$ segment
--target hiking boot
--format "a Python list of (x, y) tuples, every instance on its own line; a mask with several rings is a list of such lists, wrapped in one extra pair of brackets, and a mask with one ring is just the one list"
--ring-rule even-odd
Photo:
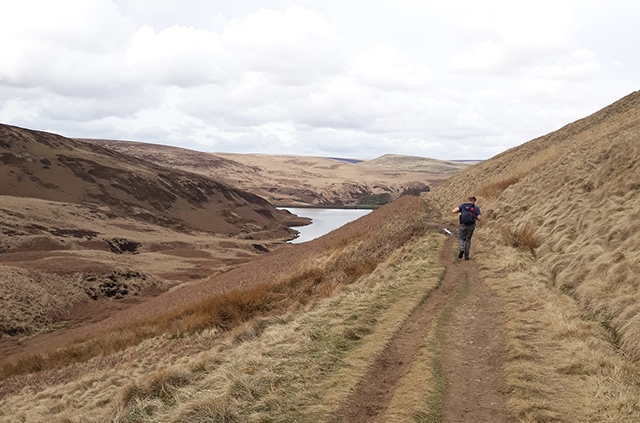
[(458, 258), (461, 259), (463, 257), (464, 253), (464, 252), (462, 249), (460, 252), (459, 250)]
[(464, 258), (465, 260), (469, 260), (470, 259), (469, 255), (465, 255)]

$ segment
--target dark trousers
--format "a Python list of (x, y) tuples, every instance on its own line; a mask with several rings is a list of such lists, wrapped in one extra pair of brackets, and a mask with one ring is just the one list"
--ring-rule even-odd
[(458, 232), (458, 250), (463, 251), (465, 256), (468, 257), (470, 252), (471, 244), (471, 239), (475, 228), (475, 224), (469, 225), (460, 224)]

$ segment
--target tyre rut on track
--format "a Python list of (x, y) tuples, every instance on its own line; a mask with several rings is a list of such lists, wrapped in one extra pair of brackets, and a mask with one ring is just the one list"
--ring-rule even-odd
[(447, 319), (441, 320), (443, 334), (440, 347), (444, 382), (444, 397), (433, 415), (439, 416), (443, 422), (455, 422), (496, 423), (509, 421), (505, 410), (506, 392), (502, 370), (504, 359), (503, 317), (501, 300), (485, 286), (479, 278), (477, 269), (472, 261), (458, 261), (453, 250), (454, 237), (449, 237), (445, 243), (439, 257), (446, 268), (446, 274), (438, 289), (434, 290), (425, 301), (418, 305), (392, 338), (388, 345), (372, 364), (363, 378), (356, 386), (347, 401), (328, 421), (335, 423), (369, 423), (382, 421), (398, 385), (418, 355), (433, 322), (448, 308), (451, 312)]

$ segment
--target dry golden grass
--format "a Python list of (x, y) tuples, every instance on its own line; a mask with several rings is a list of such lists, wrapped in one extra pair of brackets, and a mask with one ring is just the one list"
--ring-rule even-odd
[(381, 209), (376, 214), (380, 223), (371, 232), (362, 232), (354, 225), (345, 227), (336, 243), (328, 236), (324, 255), (309, 260), (296, 269), (292, 269), (273, 281), (267, 281), (249, 288), (216, 295), (174, 310), (170, 310), (158, 317), (125, 325), (96, 334), (90, 338), (58, 350), (45, 356), (37, 355), (24, 358), (14, 364), (3, 365), (0, 375), (3, 379), (15, 375), (51, 368), (57, 368), (98, 356), (108, 355), (137, 344), (147, 339), (167, 334), (179, 336), (211, 328), (227, 331), (258, 316), (283, 313), (303, 306), (331, 293), (337, 285), (347, 285), (370, 273), (391, 254), (410, 239), (424, 231), (423, 210), (421, 202), (413, 197), (400, 200), (387, 210)]
[[(227, 332), (212, 328), (183, 334), (179, 337), (168, 335), (157, 337), (106, 357), (100, 357), (59, 370), (50, 370), (33, 376), (38, 378), (63, 374), (79, 366), (83, 375), (72, 382), (58, 383), (43, 389), (34, 386), (0, 400), (0, 417), (8, 422), (29, 421), (197, 422), (208, 421), (249, 422), (272, 421), (322, 421), (346, 399), (351, 389), (366, 372), (369, 363), (384, 347), (409, 314), (440, 282), (442, 269), (437, 260), (443, 237), (432, 233), (391, 249), (381, 240), (367, 243), (366, 234), (355, 249), (347, 244), (337, 250), (326, 249), (322, 256), (311, 258), (304, 268), (325, 266), (328, 274), (344, 281), (319, 295), (318, 300), (301, 303), (291, 311), (252, 319)], [(342, 275), (346, 256), (359, 257), (360, 251), (376, 254), (375, 242), (379, 249), (391, 251), (373, 271), (355, 279)], [(405, 383), (419, 390), (421, 381), (430, 379), (428, 374), (414, 374), (415, 378)], [(301, 280), (298, 276), (306, 272), (298, 272), (283, 281)]]
[(522, 422), (561, 421), (640, 422), (640, 281), (640, 220), (634, 210), (640, 209), (640, 92), (636, 92), (596, 114), (481, 163), (453, 177), (424, 197), (446, 212), (472, 194), (477, 194), (485, 218), (478, 227), (475, 258), (482, 268), (482, 276), (507, 302), (510, 359), (507, 366), (508, 383), (511, 390), (510, 411)]
[(514, 184), (518, 182), (522, 179), (524, 175), (519, 174), (517, 175), (509, 176), (505, 178), (484, 184), (477, 191), (477, 196), (486, 198), (487, 199), (493, 199), (499, 196), (505, 189)]
[(541, 245), (541, 241), (536, 234), (534, 228), (529, 224), (524, 224), (523, 226), (516, 228), (506, 227), (508, 228), (503, 228), (503, 242), (507, 245), (533, 253)]
[(638, 380), (640, 382), (638, 365), (617, 350), (609, 332), (596, 320), (590, 317), (571, 297), (564, 295), (546, 282), (552, 277), (549, 270), (533, 264), (530, 254), (483, 239), (478, 247), (483, 279), (504, 298), (506, 303), (509, 358), (505, 371), (511, 392), (509, 402), (510, 411), (522, 422), (563, 421), (634, 422), (640, 417)]

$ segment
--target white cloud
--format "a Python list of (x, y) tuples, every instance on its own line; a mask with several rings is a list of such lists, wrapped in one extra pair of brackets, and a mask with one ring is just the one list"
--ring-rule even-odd
[(173, 85), (185, 87), (205, 84), (226, 82), (232, 77), (233, 69), (229, 64), (228, 52), (224, 47), (220, 36), (209, 31), (175, 26), (156, 33), (151, 26), (146, 25), (135, 32), (125, 52), (123, 65), (133, 73), (141, 82), (145, 80), (161, 85)]
[(377, 88), (384, 89), (412, 90), (421, 89), (427, 87), (432, 78), (429, 70), (423, 65), (415, 65), (409, 62), (408, 58), (399, 51), (393, 46), (387, 43), (380, 42), (375, 44), (372, 48), (360, 55), (353, 64), (350, 74), (352, 75), (364, 84)]
[[(0, 45), (0, 54), (3, 58), (0, 67), (0, 82), (27, 87), (37, 84), (50, 84), (50, 88), (54, 90), (61, 84), (60, 91), (68, 91), (64, 86), (66, 81), (86, 87), (82, 75), (90, 73), (102, 77), (102, 82), (109, 78), (114, 68), (109, 65), (109, 61), (124, 45), (131, 29), (129, 21), (119, 13), (116, 7), (109, 0), (64, 0), (53, 2), (26, 0), (5, 5), (0, 16), (0, 36), (3, 41)], [(105, 72), (100, 75), (102, 68)]]
[(72, 0), (48, 1), (25, 0), (4, 5), (0, 19), (0, 121), (68, 135), (134, 139), (223, 151), (279, 152), (370, 157), (391, 152), (446, 158), (484, 158), (587, 115), (638, 88), (640, 80), (640, 55), (632, 42), (640, 37), (640, 30), (633, 19), (640, 7), (628, 0), (578, 2), (574, 0), (542, 0), (531, 4), (502, 0), (441, 2), (412, 0), (402, 7), (388, 0), (374, 0), (366, 5), (351, 1), (281, 1), (211, 2), (207, 0)]
[(296, 128), (290, 123), (284, 122), (282, 123), (267, 123), (257, 127), (252, 128), (266, 140), (276, 144), (271, 146), (272, 150), (276, 146), (279, 148), (275, 151), (286, 151), (292, 148), (297, 143), (296, 136)]
[(225, 39), (233, 43), (247, 45), (268, 46), (278, 44), (300, 46), (304, 44), (313, 37), (327, 38), (333, 36), (333, 29), (329, 23), (320, 13), (298, 6), (294, 6), (283, 12), (271, 9), (262, 9), (250, 15), (244, 20), (233, 20), (227, 24), (224, 33)]
[(565, 56), (560, 57), (553, 63), (533, 68), (530, 73), (536, 75), (541, 78), (549, 80), (563, 80), (567, 81), (586, 80), (595, 77), (602, 69), (599, 58), (592, 52), (587, 49), (582, 48), (576, 50)]
[(91, 53), (112, 51), (120, 47), (125, 40), (125, 36), (131, 29), (129, 20), (121, 14), (112, 2), (108, 0), (58, 0), (54, 2), (38, 0), (23, 0), (4, 4), (0, 20), (0, 33), (14, 42), (35, 43), (45, 43), (49, 46), (63, 47), (70, 50), (86, 51)]
[(571, 9), (571, 1), (559, 0), (553, 2), (543, 1), (534, 3), (512, 2), (480, 2), (462, 3), (467, 7), (458, 10), (460, 16), (457, 23), (464, 49), (452, 55), (451, 66), (453, 70), (465, 72), (484, 72), (502, 74), (517, 72), (522, 68), (532, 65), (551, 56), (564, 53), (570, 48), (571, 40), (576, 30), (576, 26), (572, 20)]
[(326, 75), (341, 71), (343, 66), (338, 39), (331, 24), (319, 13), (295, 5), (284, 12), (262, 9), (241, 20), (232, 20), (225, 26), (223, 37), (230, 54), (235, 58), (242, 69), (263, 73), (272, 81), (280, 85), (306, 85)]

